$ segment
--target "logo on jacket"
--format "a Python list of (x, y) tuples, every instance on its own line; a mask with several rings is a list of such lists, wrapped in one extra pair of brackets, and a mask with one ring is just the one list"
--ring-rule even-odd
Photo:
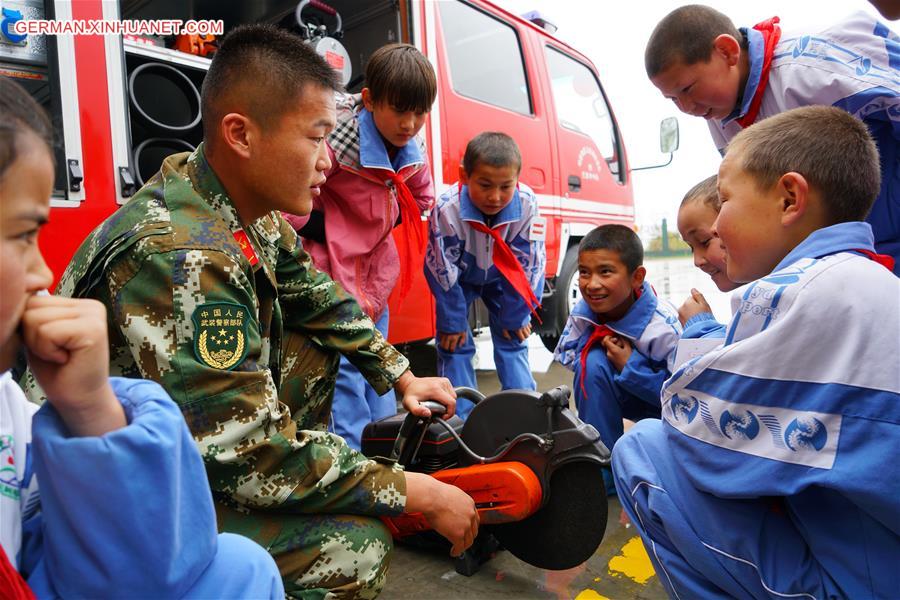
[(753, 440), (758, 434), (760, 430), (760, 425), (758, 419), (752, 412), (748, 411), (742, 414), (735, 413), (725, 410), (721, 415), (719, 422), (720, 429), (726, 437), (730, 439), (743, 438), (749, 440)]
[(0, 435), (0, 494), (11, 498), (15, 500), (19, 499), (20, 491), (19, 493), (20, 484), (18, 478), (13, 450), (14, 446), (14, 438), (10, 435)]
[(249, 312), (243, 305), (231, 303), (207, 303), (196, 308), (192, 316), (194, 327), (194, 347), (195, 355), (202, 364), (219, 370), (230, 370), (241, 362), (248, 352), (247, 341), (247, 328), (250, 321)]
[(674, 419), (680, 421), (683, 416), (689, 424), (696, 416), (699, 409), (699, 402), (692, 395), (684, 399), (676, 394), (672, 398), (670, 404)]
[(809, 416), (795, 418), (786, 428), (784, 434), (784, 441), (790, 449), (795, 451), (808, 450), (820, 451), (825, 446), (827, 439), (827, 431), (823, 423), (819, 419)]

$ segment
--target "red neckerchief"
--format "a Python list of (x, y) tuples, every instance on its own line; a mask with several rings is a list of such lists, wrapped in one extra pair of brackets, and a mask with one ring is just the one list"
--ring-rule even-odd
[(764, 43), (763, 64), (759, 82), (756, 91), (746, 114), (735, 121), (743, 128), (748, 127), (754, 123), (759, 113), (763, 95), (767, 86), (774, 50), (781, 36), (781, 28), (776, 24), (780, 22), (779, 17), (775, 16), (754, 26), (753, 29), (762, 32)]
[(402, 236), (406, 251), (401, 253), (401, 263), (399, 287), (399, 302), (403, 300), (409, 292), (412, 282), (412, 273), (421, 272), (423, 265), (426, 239), (421, 223), (421, 212), (403, 177), (391, 170), (386, 172), (396, 191), (401, 218)]
[(18, 572), (14, 569), (2, 547), (0, 547), (0, 597), (12, 600), (35, 600), (35, 596), (28, 585)]
[(892, 256), (883, 254), (878, 254), (872, 251), (864, 249), (854, 249), (863, 255), (888, 269), (889, 271), (893, 272), (895, 261)]
[[(537, 320), (542, 322), (536, 311), (541, 305), (536, 296), (521, 265), (500, 233), (501, 225), (491, 229), (482, 223), (475, 221), (466, 221), (475, 230), (488, 235), (493, 239), (492, 259), (494, 265), (523, 300)], [(458, 185), (459, 194), (463, 193), (461, 181)]]
[[(586, 365), (588, 354), (592, 347), (600, 343), (604, 337), (617, 334), (605, 325), (595, 325), (591, 334), (581, 352), (580, 357), (580, 363), (581, 367), (579, 384), (584, 398), (588, 398), (584, 384), (584, 380), (586, 371)], [(636, 299), (640, 298), (643, 288), (639, 288), (634, 291)]]

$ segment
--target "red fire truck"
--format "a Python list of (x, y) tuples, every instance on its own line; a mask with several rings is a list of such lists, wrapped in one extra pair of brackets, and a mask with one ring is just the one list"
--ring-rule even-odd
[[(159, 36), (85, 35), (17, 35), (17, 20), (52, 19), (58, 21), (109, 22), (115, 20), (221, 20), (225, 31), (239, 23), (270, 22), (298, 29), (343, 75), (348, 91), (360, 90), (366, 58), (378, 47), (397, 40), (414, 44), (430, 58), (439, 76), (438, 95), (425, 130), (435, 184), (439, 193), (455, 182), (466, 142), (482, 130), (509, 132), (521, 146), (523, 161), (521, 180), (536, 191), (546, 222), (547, 269), (541, 335), (548, 341), (556, 337), (577, 294), (576, 246), (583, 235), (599, 223), (635, 224), (631, 178), (622, 137), (594, 64), (585, 56), (537, 25), (484, 0), (305, 0), (261, 0), (257, 2), (223, 2), (216, 0), (0, 0), (0, 76), (17, 78), (50, 111), (58, 131), (57, 176), (50, 221), (40, 240), (53, 272), (60, 274), (84, 237), (129, 197), (157, 170), (164, 156), (193, 148), (202, 138), (198, 91), (209, 62), (209, 37), (173, 38)], [(401, 307), (392, 298), (390, 339), (396, 343), (430, 339), (434, 336), (434, 305), (423, 276), (418, 273), (413, 290)]]

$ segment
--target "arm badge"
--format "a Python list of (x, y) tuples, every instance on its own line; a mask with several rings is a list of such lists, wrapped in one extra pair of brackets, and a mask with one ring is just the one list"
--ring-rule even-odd
[(220, 302), (202, 304), (195, 309), (192, 315), (194, 327), (194, 350), (196, 358), (204, 365), (221, 370), (230, 370), (242, 362), (248, 351), (248, 341), (247, 328), (251, 321), (250, 311), (242, 305), (234, 303)]

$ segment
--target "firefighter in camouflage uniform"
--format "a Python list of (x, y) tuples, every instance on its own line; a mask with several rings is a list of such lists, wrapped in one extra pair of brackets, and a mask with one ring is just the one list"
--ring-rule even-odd
[[(108, 306), (112, 373), (158, 381), (179, 404), (203, 456), (216, 502), (220, 530), (245, 534), (268, 549), (278, 564), (290, 597), (375, 597), (383, 586), (392, 541), (379, 516), (421, 511), (453, 544), (454, 554), (469, 546), (477, 531), (477, 516), (470, 496), (428, 477), (365, 458), (326, 430), (340, 353), (345, 355), (380, 393), (396, 388), (411, 412), (429, 414), (418, 400), (435, 399), (454, 409), (454, 395), (447, 379), (414, 377), (406, 359), (385, 340), (352, 298), (313, 264), (279, 210), (305, 215), (329, 165), (323, 139), (334, 125), (334, 75), (329, 66), (295, 36), (268, 26), (239, 27), (225, 39), (202, 86), (205, 142), (192, 152), (167, 157), (158, 173), (123, 207), (94, 230), (77, 252), (60, 281), (57, 294), (98, 299)], [(41, 395), (26, 376), (33, 397)]]

